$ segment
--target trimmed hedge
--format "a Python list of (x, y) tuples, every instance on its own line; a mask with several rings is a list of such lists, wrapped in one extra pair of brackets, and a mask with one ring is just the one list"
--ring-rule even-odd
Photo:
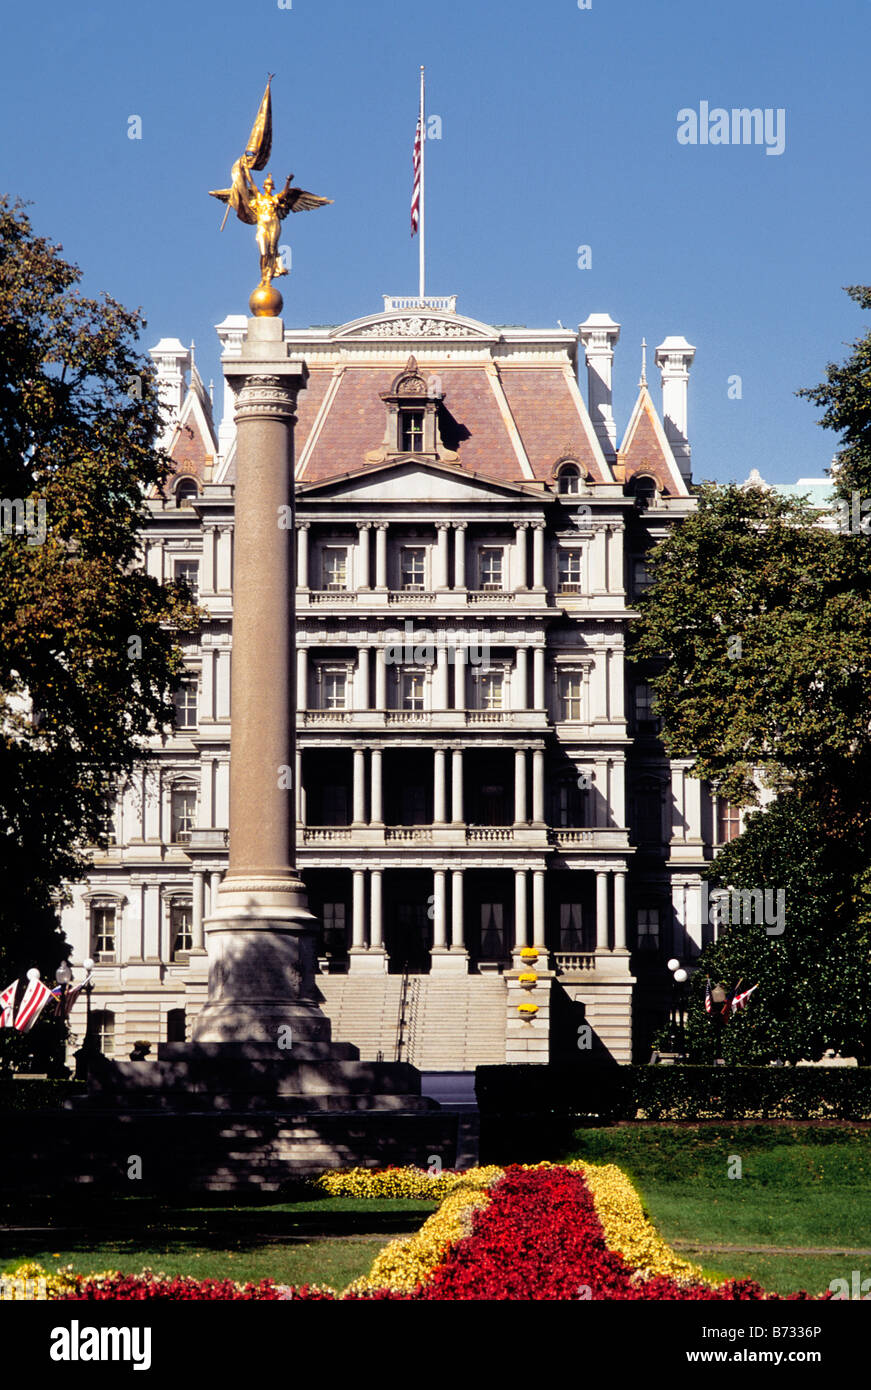
[(481, 1116), (528, 1116), (562, 1118), (593, 1118), (606, 1121), (639, 1119), (676, 1120), (871, 1119), (871, 1068), (835, 1067), (732, 1067), (653, 1065), (586, 1068), (559, 1064), (543, 1065), (509, 1064), (476, 1068), (476, 1090)]
[(73, 1096), (86, 1094), (86, 1083), (63, 1079), (17, 1079), (8, 1076), (0, 1078), (0, 1113), (41, 1111), (62, 1109), (65, 1101)]

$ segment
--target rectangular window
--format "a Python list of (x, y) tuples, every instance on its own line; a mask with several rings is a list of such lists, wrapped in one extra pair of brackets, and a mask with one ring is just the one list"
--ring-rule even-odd
[(325, 826), (340, 826), (349, 824), (349, 799), (347, 786), (341, 783), (329, 783), (324, 785), (322, 793), (322, 800)]
[(481, 957), (486, 960), (498, 960), (503, 958), (505, 954), (504, 909), (502, 902), (491, 903), (485, 902), (481, 904)]
[(404, 410), (401, 417), (401, 450), (409, 452), (420, 452), (423, 448), (424, 416), (422, 411)]
[(479, 562), (480, 586), (481, 590), (503, 590), (503, 549), (499, 547), (483, 547), (480, 552)]
[(327, 902), (323, 904), (322, 914), (324, 947), (331, 955), (344, 954), (347, 942), (346, 933), (346, 902)]
[(330, 547), (323, 550), (322, 565), (322, 589), (341, 591), (348, 589), (348, 550), (344, 547)]
[(96, 1041), (99, 1050), (105, 1057), (112, 1057), (114, 1052), (115, 1036), (115, 1014), (109, 1010), (94, 1010), (91, 1015), (90, 1022), (90, 1038)]
[(649, 951), (658, 950), (660, 945), (660, 914), (658, 908), (640, 908), (637, 912), (637, 941), (639, 950), (645, 950)]
[(401, 698), (401, 708), (405, 710), (423, 711), (425, 694), (425, 676), (423, 671), (415, 670), (401, 672), (400, 684)]
[(322, 708), (326, 710), (344, 710), (347, 706), (348, 684), (348, 677), (347, 669), (321, 669)]
[(633, 589), (636, 594), (640, 594), (650, 587), (652, 580), (645, 560), (635, 560), (633, 563)]
[(197, 728), (198, 681), (196, 676), (185, 676), (174, 696), (175, 710), (175, 730), (191, 730)]
[(478, 681), (480, 708), (484, 710), (502, 710), (504, 706), (504, 674), (500, 672), (483, 673)]
[(564, 721), (580, 721), (582, 717), (582, 704), (583, 680), (581, 672), (564, 671), (559, 674), (560, 718)]
[(176, 580), (184, 581), (190, 591), (193, 601), (198, 601), (199, 560), (183, 560), (175, 562), (174, 571), (174, 576)]
[(727, 800), (717, 797), (717, 844), (726, 844), (740, 835), (740, 810)]
[(581, 589), (581, 569), (582, 553), (579, 548), (564, 549), (559, 552), (558, 562), (559, 591), (564, 592), (579, 593)]
[(640, 682), (635, 686), (634, 698), (636, 723), (638, 732), (645, 733), (656, 733), (659, 728), (659, 721), (656, 713), (655, 696), (651, 686), (646, 682)]
[(584, 949), (582, 911), (580, 903), (576, 902), (560, 903), (560, 951), (580, 951)]
[(93, 952), (96, 958), (101, 959), (114, 958), (116, 947), (116, 909), (109, 905), (96, 905), (92, 911)]
[(403, 590), (423, 591), (425, 587), (425, 551), (423, 547), (403, 546), (400, 553), (400, 585)]
[(175, 960), (180, 953), (189, 953), (192, 949), (193, 944), (192, 935), (192, 905), (188, 903), (173, 903), (170, 909), (171, 960)]
[(196, 792), (191, 788), (174, 789), (171, 795), (171, 839), (173, 844), (180, 844), (190, 842), (190, 833), (194, 826), (196, 806)]
[(116, 826), (116, 798), (114, 793), (108, 793), (104, 799), (104, 806), (101, 821), (101, 826), (106, 845), (113, 846), (117, 845)]

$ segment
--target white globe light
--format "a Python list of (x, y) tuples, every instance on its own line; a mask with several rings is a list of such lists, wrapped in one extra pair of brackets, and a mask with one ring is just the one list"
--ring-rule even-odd
[(95, 963), (93, 959), (87, 958), (83, 963), (85, 969), (89, 971), (94, 970)]
[(680, 961), (676, 958), (671, 958), (667, 963), (668, 969), (673, 972), (677, 971), (680, 966)]
[(677, 983), (682, 983), (686, 981), (688, 977), (687, 970), (680, 968), (674, 971), (674, 978)]
[(27, 971), (26, 978), (31, 981), (40, 979), (40, 971), (36, 968), (32, 968)]

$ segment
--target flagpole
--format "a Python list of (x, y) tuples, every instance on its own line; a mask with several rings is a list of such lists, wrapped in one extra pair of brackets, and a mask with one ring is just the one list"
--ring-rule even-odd
[(425, 297), (425, 145), (426, 141), (425, 122), (424, 65), (420, 66), (420, 110), (419, 114), (420, 126), (420, 220), (419, 243), (419, 296), (422, 301)]

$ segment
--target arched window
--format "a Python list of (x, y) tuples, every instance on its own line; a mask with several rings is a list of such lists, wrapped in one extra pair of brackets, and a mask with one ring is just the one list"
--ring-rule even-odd
[(174, 489), (174, 495), (176, 506), (180, 508), (190, 507), (199, 494), (198, 486), (194, 479), (185, 477), (179, 480)]
[(634, 496), (639, 510), (644, 510), (656, 501), (657, 487), (656, 480), (650, 475), (643, 472), (632, 477), (629, 481), (627, 491)]
[(167, 1011), (167, 1042), (186, 1042), (186, 1012), (184, 1008), (178, 1008)]
[(560, 467), (557, 479), (559, 493), (565, 495), (574, 495), (580, 491), (580, 471), (577, 465), (572, 463), (566, 463)]

